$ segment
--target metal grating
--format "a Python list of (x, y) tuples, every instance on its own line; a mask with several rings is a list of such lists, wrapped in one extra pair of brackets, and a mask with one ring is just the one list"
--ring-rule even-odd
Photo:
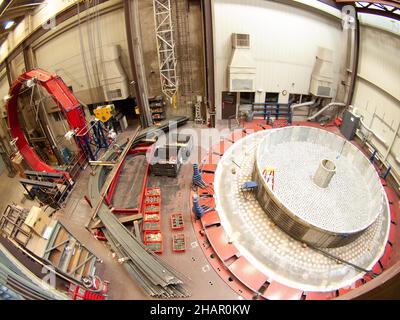
[[(377, 173), (366, 157), (360, 151), (345, 140), (324, 130), (306, 127), (289, 127), (276, 130), (271, 130), (261, 142), (258, 147), (256, 164), (253, 175), (257, 177), (261, 191), (258, 192), (258, 199), (261, 204), (265, 204), (265, 198), (269, 198), (277, 204), (277, 213), (268, 206), (266, 211), (278, 225), (294, 237), (300, 240), (309, 242), (315, 245), (332, 247), (342, 245), (353, 240), (372, 224), (383, 210), (384, 192)], [(337, 165), (337, 172), (327, 188), (321, 188), (314, 183), (313, 177), (321, 159), (331, 159)], [(262, 174), (264, 167), (275, 167), (275, 188), (273, 192), (264, 181)], [(331, 241), (325, 240), (331, 237)]]

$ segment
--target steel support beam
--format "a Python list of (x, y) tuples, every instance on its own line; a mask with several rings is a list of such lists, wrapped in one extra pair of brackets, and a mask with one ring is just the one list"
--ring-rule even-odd
[[(380, 5), (391, 6), (396, 8), (400, 8), (400, 1), (396, 0), (378, 0), (360, 1), (342, 0), (334, 0), (339, 4), (353, 4), (358, 2), (362, 2), (364, 5), (369, 4), (376, 4)], [(321, 1), (325, 1), (327, 0), (323, 0)]]
[(400, 1), (371, 0), (369, 1), (358, 1), (340, 0), (336, 0), (338, 5), (345, 5), (347, 4), (352, 5), (357, 8), (357, 11), (361, 13), (372, 14), (382, 16), (400, 21)]
[(355, 10), (354, 37), (353, 50), (353, 54), (352, 59), (353, 57), (352, 65), (351, 76), (347, 98), (346, 103), (347, 106), (351, 105), (353, 101), (354, 94), (357, 78), (358, 69), (359, 63), (359, 58), (360, 36), (360, 24), (358, 16), (358, 10), (356, 7)]
[(400, 13), (398, 14), (388, 11), (377, 10), (368, 8), (358, 8), (357, 11), (361, 13), (371, 14), (383, 16), (388, 18), (400, 21)]
[(204, 35), (205, 57), (206, 88), (207, 98), (207, 106), (211, 119), (211, 123), (214, 128), (215, 124), (215, 91), (214, 68), (214, 58), (213, 35), (212, 3), (212, 0), (204, 0), (201, 2), (202, 6), (203, 17)]

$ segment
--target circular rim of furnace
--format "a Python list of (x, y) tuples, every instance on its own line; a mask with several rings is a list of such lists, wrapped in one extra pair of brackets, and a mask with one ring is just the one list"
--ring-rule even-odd
[[(258, 176), (262, 177), (263, 168), (260, 167), (259, 158), (263, 148), (263, 144), (271, 135), (276, 134), (280, 131), (289, 130), (304, 130), (302, 129), (318, 132), (328, 135), (329, 138), (336, 139), (343, 145), (343, 149), (348, 148), (356, 155), (366, 163), (371, 174), (375, 176), (373, 182), (380, 191), (381, 199), (380, 205), (382, 210), (377, 210), (368, 216), (368, 220), (359, 220), (359, 225), (351, 229), (341, 230), (335, 230), (334, 226), (329, 228), (324, 226), (308, 217), (296, 213), (296, 207), (287, 204), (283, 201), (281, 196), (271, 189), (264, 179), (261, 180), (264, 188), (268, 195), (280, 208), (283, 211), (292, 219), (304, 225), (305, 227), (317, 230), (319, 232), (334, 236), (337, 235), (342, 235), (346, 236), (359, 234), (364, 231), (373, 224), (384, 209), (383, 207), (385, 204), (384, 198), (385, 194), (383, 187), (380, 182), (380, 177), (366, 156), (354, 145), (338, 135), (329, 131), (317, 128), (304, 126), (292, 126), (268, 130), (267, 132), (258, 146), (256, 152), (256, 160), (255, 160)], [(337, 166), (332, 160), (323, 158), (321, 161), (327, 160), (333, 162), (335, 166), (335, 179), (338, 179)], [(322, 191), (323, 188), (317, 187)], [(347, 199), (343, 199), (344, 202)]]
[[(269, 130), (262, 130), (246, 136), (237, 141), (227, 149), (219, 162), (215, 173), (214, 184), (216, 209), (225, 232), (229, 240), (237, 249), (241, 256), (245, 257), (256, 269), (268, 277), (269, 281), (277, 281), (287, 286), (305, 291), (327, 292), (350, 286), (356, 281), (363, 277), (365, 273), (334, 261), (323, 256), (309, 247), (303, 247), (300, 241), (294, 239), (277, 227), (263, 210), (256, 199), (244, 200), (239, 198), (241, 182), (238, 176), (245, 170), (244, 166), (255, 152), (254, 148)], [(352, 243), (336, 248), (327, 248), (327, 252), (343, 258), (367, 270), (371, 270), (383, 254), (389, 234), (390, 224), (390, 218), (389, 203), (385, 194), (386, 203), (384, 212), (371, 227)], [(251, 178), (251, 173), (247, 172), (246, 176)], [(240, 165), (235, 165), (233, 161)]]

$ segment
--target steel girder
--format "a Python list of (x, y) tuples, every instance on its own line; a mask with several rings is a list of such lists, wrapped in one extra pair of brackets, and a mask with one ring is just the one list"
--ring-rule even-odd
[(400, 0), (379, 0), (361, 1), (335, 0), (339, 4), (352, 4), (356, 8), (357, 12), (371, 14), (379, 15), (383, 16), (400, 21)]

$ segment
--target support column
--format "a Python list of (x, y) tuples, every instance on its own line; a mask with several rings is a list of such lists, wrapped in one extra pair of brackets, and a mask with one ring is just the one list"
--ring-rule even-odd
[(360, 26), (358, 17), (358, 13), (356, 8), (353, 9), (355, 9), (355, 13), (354, 18), (355, 18), (354, 27), (354, 31), (353, 29), (354, 34), (352, 48), (353, 52), (352, 53), (351, 78), (349, 88), (349, 90), (346, 103), (347, 105), (348, 106), (352, 104), (354, 93), (356, 82), (358, 70), (359, 60), (359, 56), (360, 34)]
[(213, 30), (212, 7), (212, 0), (204, 0), (201, 2), (202, 6), (203, 15), (204, 35), (205, 55), (206, 83), (207, 101), (208, 113), (210, 117), (211, 121), (211, 126), (215, 128), (215, 119), (216, 115), (215, 104), (215, 92), (214, 69), (214, 59), (213, 36)]
[(134, 79), (133, 83), (135, 90), (136, 98), (140, 111), (140, 118), (142, 127), (145, 128), (152, 125), (152, 119), (149, 106), (148, 95), (147, 81), (144, 68), (144, 64), (140, 34), (140, 20), (138, 10), (138, 0), (124, 0), (125, 21), (129, 53), (130, 63), (132, 74)]

